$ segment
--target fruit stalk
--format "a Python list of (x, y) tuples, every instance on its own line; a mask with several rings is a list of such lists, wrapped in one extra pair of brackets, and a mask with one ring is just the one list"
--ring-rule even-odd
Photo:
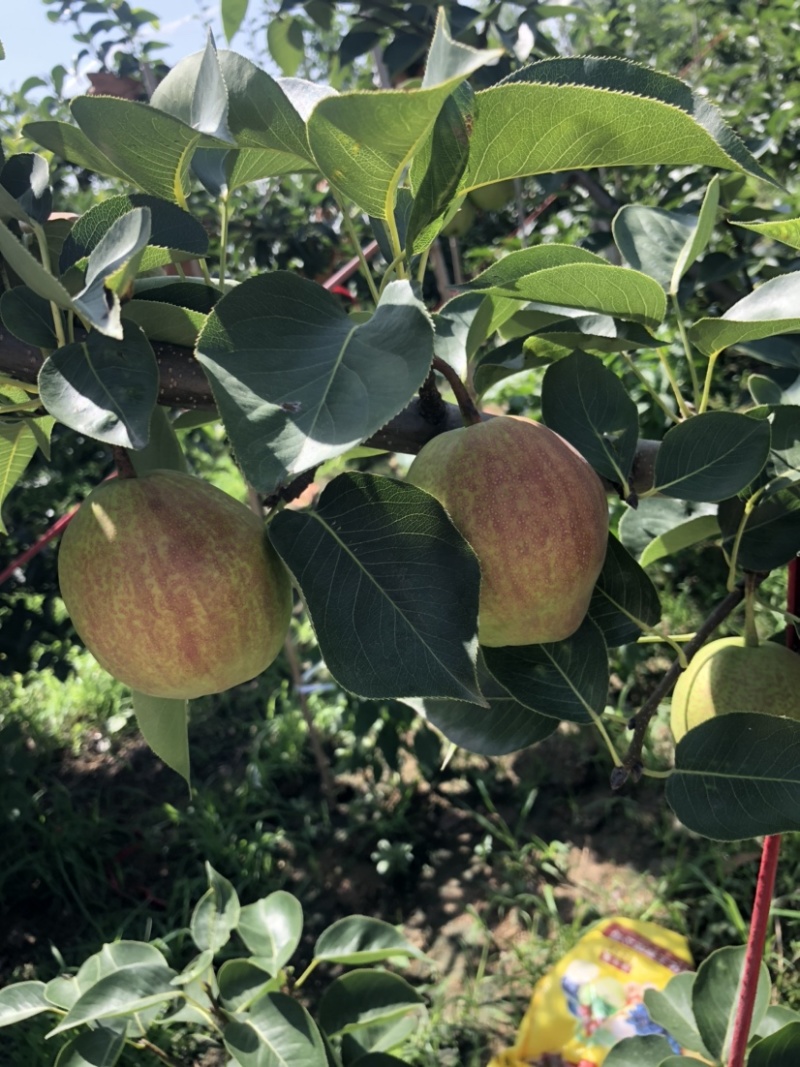
[(452, 390), (461, 413), (465, 426), (476, 425), (482, 421), (482, 416), (471, 397), (465, 385), (453, 368), (438, 356), (433, 358), (433, 368), (445, 377)]
[(120, 446), (112, 446), (112, 454), (119, 478), (133, 478), (137, 477), (137, 473), (127, 449)]

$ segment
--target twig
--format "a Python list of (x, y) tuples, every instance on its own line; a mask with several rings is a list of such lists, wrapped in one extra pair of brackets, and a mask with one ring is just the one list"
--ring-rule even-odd
[[(676, 658), (662, 679), (629, 723), (629, 728), (633, 730), (633, 736), (621, 766), (613, 769), (611, 777), (611, 788), (617, 790), (630, 778), (636, 783), (642, 775), (642, 750), (649, 723), (662, 701), (672, 690), (682, 670), (680, 663)], [(684, 653), (687, 663), (698, 652), (712, 632), (734, 611), (744, 598), (744, 583), (740, 582), (716, 607), (697, 630), (694, 637), (684, 647)], [(766, 575), (756, 575), (754, 580), (758, 585)]]
[(127, 450), (120, 446), (112, 446), (111, 451), (118, 474), (120, 478), (136, 478), (137, 474), (130, 456)]
[(268, 511), (280, 503), (287, 503), (299, 497), (313, 482), (317, 469), (317, 465), (304, 472), (287, 484), (268, 496), (264, 501), (264, 506)]
[(433, 368), (445, 378), (450, 386), (458, 404), (465, 426), (474, 425), (483, 421), (480, 413), (470, 395), (465, 385), (454, 369), (439, 357), (433, 356)]
[(764, 838), (761, 859), (740, 987), (738, 991), (737, 1003), (728, 1067), (744, 1067), (758, 983), (760, 968), (763, 957), (771, 903), (774, 891), (781, 840), (780, 834)]
[(440, 393), (436, 384), (434, 372), (432, 370), (418, 391), (419, 397), (419, 412), (423, 419), (435, 425), (444, 421), (447, 416), (447, 406)]

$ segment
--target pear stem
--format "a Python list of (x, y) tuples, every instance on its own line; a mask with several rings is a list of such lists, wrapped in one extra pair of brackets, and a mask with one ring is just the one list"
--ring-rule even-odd
[(124, 447), (118, 446), (112, 446), (112, 454), (119, 478), (134, 478), (138, 476), (130, 456), (128, 452)]
[(746, 647), (758, 647), (759, 641), (755, 620), (755, 594), (756, 586), (755, 581), (756, 575), (749, 572), (745, 574), (745, 623), (744, 642)]
[(482, 420), (482, 416), (469, 393), (466, 386), (452, 367), (439, 357), (434, 356), (432, 365), (434, 370), (440, 373), (447, 381), (453, 393), (461, 413), (465, 426), (478, 425)]

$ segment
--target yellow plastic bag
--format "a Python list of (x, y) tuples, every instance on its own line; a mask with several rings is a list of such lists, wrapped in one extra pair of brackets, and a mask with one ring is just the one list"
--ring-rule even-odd
[[(515, 1045), (492, 1060), (488, 1067), (597, 1067), (604, 1061), (611, 1047), (624, 1037), (666, 1032), (651, 1022), (642, 998), (647, 988), (662, 989), (675, 974), (693, 968), (687, 939), (654, 923), (640, 922), (621, 917), (612, 917), (599, 921), (535, 986), (529, 1008), (521, 1023)], [(676, 1054), (681, 1051), (673, 1041)]]

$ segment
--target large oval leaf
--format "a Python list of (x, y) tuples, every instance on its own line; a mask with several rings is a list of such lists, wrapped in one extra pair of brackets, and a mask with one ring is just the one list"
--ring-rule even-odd
[(131, 692), (133, 707), (139, 729), (145, 740), (157, 757), (178, 774), (190, 785), (190, 757), (188, 739), (188, 701), (152, 696), (135, 690)]
[(53, 1067), (113, 1067), (117, 1063), (125, 1044), (125, 1031), (102, 1026), (98, 1026), (94, 1029), (82, 1032), (61, 1048)]
[(622, 516), (619, 527), (620, 540), (630, 553), (639, 559), (640, 565), (645, 566), (642, 561), (653, 546), (664, 543), (671, 531), (676, 530), (676, 539), (680, 541), (679, 529), (700, 518), (714, 518), (717, 510), (713, 505), (660, 497), (651, 497), (640, 500), (636, 509), (630, 508)]
[(624, 59), (588, 57), (543, 60), (522, 68), (498, 85), (477, 94), (477, 117), (472, 134), (470, 160), (464, 185), (467, 189), (513, 177), (603, 166), (649, 166), (660, 163), (684, 165), (701, 164), (746, 172), (767, 181), (773, 182), (710, 103), (678, 79)]
[(215, 954), (227, 943), (240, 918), (240, 906), (238, 896), (231, 882), (219, 874), (207, 861), (205, 865), (209, 887), (195, 906), (190, 922), (190, 933), (200, 951), (207, 950)]
[[(17, 422), (0, 423), (0, 506), (21, 477), (37, 449), (37, 438), (28, 421), (21, 420)], [(7, 530), (0, 514), (0, 533), (6, 534)]]
[(489, 706), (485, 709), (465, 701), (428, 698), (415, 700), (407, 698), (403, 700), (454, 743), (467, 750), (489, 756), (496, 756), (510, 753), (535, 744), (549, 736), (557, 729), (557, 719), (537, 713), (515, 700), (486, 669), (482, 657), (478, 660), (478, 678), (481, 691)]
[(479, 567), (474, 555), (436, 499), (410, 485), (382, 477), (353, 473), (339, 476), (327, 486), (314, 512), (283, 511), (269, 524), (269, 536), (303, 592), (330, 673), (347, 689), (366, 698), (440, 696), (472, 700), (482, 705), (475, 675)]
[(667, 782), (666, 797), (678, 818), (692, 831), (716, 840), (740, 840), (745, 838), (800, 830), (800, 722), (753, 712), (736, 712), (714, 718), (690, 730), (676, 746), (675, 770)]
[(122, 968), (101, 978), (79, 997), (63, 1019), (47, 1036), (52, 1036), (82, 1024), (139, 1013), (146, 1009), (166, 1004), (171, 1000), (183, 998), (183, 992), (170, 983), (176, 972), (163, 965), (144, 963)]
[(649, 988), (645, 990), (644, 1001), (651, 1019), (658, 1025), (663, 1027), (682, 1048), (699, 1053), (707, 1059), (711, 1058), (705, 1047), (698, 1031), (692, 1005), (692, 992), (696, 974), (689, 971), (674, 975), (663, 990)]
[[(745, 962), (746, 950), (745, 946), (727, 946), (714, 951), (699, 967), (692, 988), (692, 1005), (698, 1031), (705, 1046), (714, 1058), (722, 1062), (728, 1062), (731, 1041), (739, 1009), (739, 989)], [(765, 964), (760, 962), (751, 1026), (752, 1030), (756, 1030), (769, 1004), (771, 988), (770, 978)]]
[(322, 997), (319, 1007), (319, 1021), (322, 1028), (329, 1036), (393, 1021), (423, 1004), (423, 997), (399, 976), (386, 972), (370, 969), (353, 971), (338, 978), (329, 985)]
[(269, 993), (255, 1003), (248, 1014), (247, 1021), (228, 1023), (223, 1032), (223, 1040), (229, 1053), (241, 1067), (328, 1067), (328, 1061), (321, 1035), (307, 1011), (291, 997), (278, 993)]
[(600, 628), (588, 617), (575, 634), (562, 642), (514, 647), (494, 648), (484, 647), (482, 651), (488, 668), (503, 687), (523, 705), (543, 715), (580, 723), (593, 722), (591, 712), (601, 714), (606, 705), (609, 674), (607, 649)]
[(795, 1021), (787, 1025), (763, 1040), (758, 1042), (751, 1050), (748, 1060), (748, 1067), (794, 1067), (800, 1060), (800, 1022)]
[(0, 1027), (11, 1025), (32, 1017), (44, 1011), (52, 1010), (52, 1003), (45, 998), (45, 982), (31, 980), (9, 985), (0, 991)]
[(720, 411), (698, 415), (672, 428), (666, 435), (656, 456), (652, 494), (659, 493), (684, 500), (711, 502), (723, 500), (736, 494), (749, 485), (763, 469), (769, 455), (770, 431), (768, 422), (732, 412)]
[(661, 617), (661, 606), (657, 590), (642, 568), (613, 535), (609, 535), (607, 554), (590, 603), (589, 616), (599, 627), (608, 646), (612, 647), (636, 640), (641, 634), (643, 628), (655, 626)]
[[(761, 496), (746, 519), (743, 532), (738, 545), (737, 561), (742, 568), (753, 571), (767, 572), (788, 563), (800, 550), (800, 486), (795, 484)], [(719, 522), (725, 538), (725, 546), (730, 551), (744, 515), (744, 502), (737, 497), (721, 503), (719, 507)]]
[(717, 353), (728, 347), (781, 334), (793, 333), (800, 330), (800, 316), (797, 311), (800, 300), (800, 272), (793, 272), (769, 280), (728, 309), (722, 317), (717, 319), (701, 319), (689, 328), (688, 335), (691, 343), (706, 355)]
[(225, 296), (215, 307), (198, 339), (197, 354), (210, 379), (217, 404), (246, 477), (257, 488), (271, 493), (283, 479), (344, 453), (382, 427), (406, 405), (427, 375), (433, 356), (433, 333), (429, 317), (406, 281), (388, 285), (371, 320), (356, 327), (341, 308), (339, 300), (319, 286), (284, 271), (248, 280)]
[(242, 907), (237, 928), (237, 932), (251, 952), (259, 958), (259, 963), (273, 975), (277, 975), (293, 955), (300, 941), (303, 927), (303, 913), (301, 904), (291, 893), (279, 890), (252, 904)]
[(550, 366), (545, 373), (541, 389), (542, 416), (545, 424), (567, 440), (585, 457), (598, 473), (621, 487), (628, 496), (628, 481), (638, 441), (638, 410), (619, 378), (598, 359), (584, 352), (577, 351)]
[(332, 963), (354, 965), (382, 962), (396, 956), (422, 957), (422, 953), (407, 942), (402, 933), (385, 921), (354, 914), (335, 922), (320, 935), (314, 949), (314, 960)]

